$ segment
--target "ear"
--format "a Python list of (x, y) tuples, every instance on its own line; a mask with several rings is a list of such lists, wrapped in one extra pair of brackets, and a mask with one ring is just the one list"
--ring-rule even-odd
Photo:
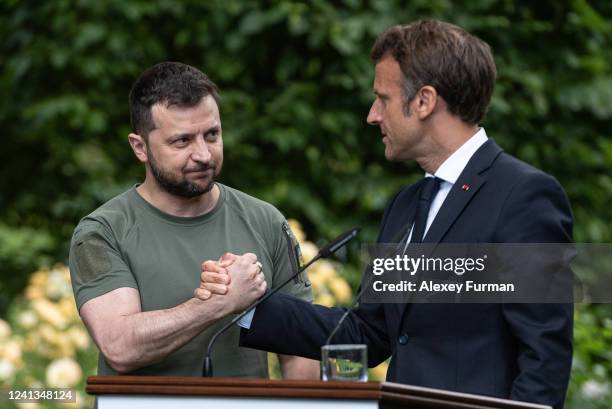
[(140, 161), (144, 163), (148, 162), (147, 148), (145, 139), (141, 135), (133, 133), (128, 134), (128, 140), (133, 151), (135, 155)]
[(419, 90), (416, 95), (415, 100), (415, 105), (414, 109), (418, 117), (423, 120), (429, 117), (435, 110), (436, 106), (439, 102), (439, 96), (435, 88), (429, 85), (426, 85)]

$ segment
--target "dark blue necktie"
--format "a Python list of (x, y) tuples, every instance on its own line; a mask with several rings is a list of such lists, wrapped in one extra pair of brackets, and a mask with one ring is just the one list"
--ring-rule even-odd
[(426, 226), (429, 210), (433, 199), (439, 190), (441, 179), (434, 177), (426, 177), (421, 187), (418, 200), (410, 243), (420, 243), (422, 242)]

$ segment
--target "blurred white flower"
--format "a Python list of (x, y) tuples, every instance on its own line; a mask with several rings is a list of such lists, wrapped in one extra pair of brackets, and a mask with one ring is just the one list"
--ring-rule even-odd
[(590, 379), (582, 384), (581, 391), (584, 396), (589, 399), (598, 400), (603, 400), (609, 394), (610, 390), (610, 383), (602, 383), (592, 379)]
[(323, 278), (324, 281), (330, 280), (337, 277), (337, 273), (332, 263), (326, 260), (320, 260), (313, 266), (316, 270)]
[(60, 300), (57, 304), (58, 309), (69, 322), (76, 322), (80, 323), (80, 317), (76, 308), (76, 305), (73, 297), (72, 296), (66, 297)]
[(597, 363), (599, 364), (594, 364), (591, 370), (595, 376), (596, 377), (603, 379), (603, 378), (607, 378), (607, 370), (605, 366), (604, 365)]
[(70, 357), (75, 355), (75, 348), (73, 342), (68, 334), (60, 333), (57, 339), (58, 343), (54, 346), (56, 347), (54, 352), (52, 355), (53, 358), (66, 357)]
[(11, 333), (11, 328), (9, 324), (5, 321), (1, 319), (0, 320), (0, 340), (10, 337), (12, 332)]
[(312, 271), (308, 273), (308, 277), (311, 284), (315, 293), (315, 296), (324, 288), (325, 284), (325, 280), (323, 276), (319, 274), (315, 271)]
[(53, 300), (58, 300), (65, 296), (72, 294), (72, 290), (69, 282), (66, 277), (64, 271), (57, 269), (53, 269), (49, 274), (47, 278), (46, 289), (46, 293), (49, 298)]
[(29, 285), (26, 289), (24, 294), (26, 299), (31, 300), (39, 299), (44, 297), (45, 293), (43, 288), (38, 286)]
[(68, 335), (73, 345), (77, 348), (82, 350), (88, 348), (90, 344), (90, 339), (88, 333), (81, 327), (73, 327), (68, 330), (67, 336)]
[(33, 331), (29, 331), (26, 335), (25, 333), (25, 338), (22, 345), (24, 350), (28, 352), (33, 351), (38, 349), (39, 345), (41, 342), (41, 336), (39, 332), (34, 330)]
[(325, 306), (330, 307), (335, 306), (336, 302), (334, 298), (331, 294), (327, 293), (322, 293), (324, 294), (320, 294), (318, 298), (316, 299), (316, 303)]
[(46, 299), (34, 299), (31, 304), (32, 308), (40, 318), (42, 320), (47, 322), (51, 324), (56, 328), (61, 329), (65, 329), (68, 324), (66, 318), (59, 309), (57, 305), (51, 302)]
[(303, 232), (301, 225), (297, 220), (293, 219), (289, 219), (288, 222), (289, 226), (297, 240), (301, 243), (305, 240), (305, 235)]
[(10, 383), (10, 382), (15, 374), (16, 370), (16, 367), (9, 361), (5, 359), (0, 359), (0, 384), (5, 383)]
[(338, 276), (330, 280), (329, 281), (328, 285), (338, 302), (345, 303), (349, 301), (351, 297), (351, 288), (345, 280)]
[(75, 386), (81, 379), (82, 375), (82, 370), (76, 361), (71, 358), (62, 358), (52, 362), (47, 368), (46, 373), (47, 386), (58, 388), (67, 388)]
[(10, 362), (16, 366), (20, 366), (22, 363), (22, 350), (21, 345), (17, 339), (12, 339), (2, 345), (1, 356), (6, 360)]
[(20, 327), (27, 330), (32, 328), (38, 323), (38, 319), (36, 315), (33, 311), (28, 309), (18, 314), (17, 321)]
[(304, 262), (306, 262), (310, 261), (313, 257), (317, 255), (318, 251), (319, 251), (316, 245), (311, 242), (306, 242), (300, 243), (300, 247), (302, 255)]
[(45, 287), (47, 282), (48, 276), (48, 271), (44, 270), (40, 270), (35, 272), (30, 275), (30, 284), (34, 286), (41, 287)]

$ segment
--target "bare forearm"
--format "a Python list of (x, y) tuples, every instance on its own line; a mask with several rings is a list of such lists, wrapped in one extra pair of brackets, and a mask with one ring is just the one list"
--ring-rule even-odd
[(114, 369), (120, 372), (128, 372), (160, 361), (184, 345), (205, 329), (230, 312), (224, 308), (221, 298), (217, 296), (205, 301), (191, 299), (173, 308), (162, 310), (141, 312), (121, 317), (113, 328), (112, 334), (107, 334), (111, 338), (104, 353)]
[[(203, 299), (194, 297), (179, 305), (170, 309), (142, 312), (139, 290), (129, 287), (121, 287), (87, 301), (80, 307), (79, 312), (100, 350), (112, 368), (121, 373), (129, 372), (160, 361), (184, 345), (205, 329), (223, 317), (233, 312), (242, 311), (265, 293), (266, 285), (264, 277), (255, 255), (248, 253), (237, 257), (230, 269), (236, 269), (239, 273), (229, 286), (225, 295), (215, 295)], [(196, 289), (195, 296), (203, 289)]]

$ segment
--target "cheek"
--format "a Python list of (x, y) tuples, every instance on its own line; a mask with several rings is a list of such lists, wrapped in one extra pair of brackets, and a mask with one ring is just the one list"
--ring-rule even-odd
[(186, 149), (184, 150), (177, 150), (169, 152), (166, 156), (166, 159), (170, 165), (171, 162), (175, 164), (184, 162), (188, 160), (190, 156), (190, 152)]
[(168, 152), (163, 159), (162, 165), (169, 169), (182, 170), (189, 167), (190, 157), (190, 153), (186, 150), (177, 150), (179, 151)]
[(401, 132), (401, 130), (397, 120), (397, 117), (391, 113), (388, 112), (385, 118), (385, 122), (387, 130), (387, 132), (392, 134), (395, 135), (399, 132)]
[(220, 142), (219, 143), (214, 145), (211, 149), (211, 154), (215, 160), (219, 162), (222, 161), (223, 157), (223, 144), (224, 143)]
[(411, 117), (405, 115), (402, 107), (399, 107), (389, 114), (388, 120), (395, 130), (400, 132), (409, 128), (413, 127), (413, 122), (411, 121)]

